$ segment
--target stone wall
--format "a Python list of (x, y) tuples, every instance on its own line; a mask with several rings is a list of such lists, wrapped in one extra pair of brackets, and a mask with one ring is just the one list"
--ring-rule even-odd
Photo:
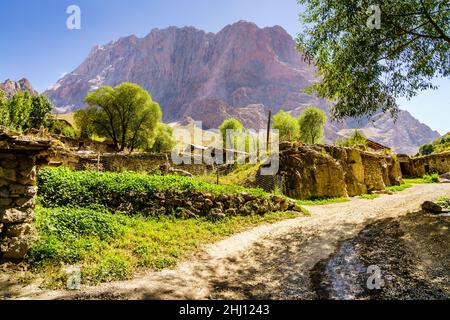
[(20, 259), (24, 258), (28, 250), (29, 238), (31, 234), (32, 228), (31, 224), (34, 217), (35, 200), (37, 191), (36, 182), (36, 166), (46, 161), (46, 157), (43, 152), (48, 149), (50, 143), (47, 141), (27, 141), (12, 137), (2, 133), (0, 136), (0, 259)]
[(426, 174), (430, 174), (435, 173), (442, 174), (450, 172), (450, 152), (443, 152), (445, 153), (434, 154), (425, 156), (417, 157), (410, 157), (406, 155), (401, 155), (397, 158), (399, 158), (401, 168), (403, 175), (410, 177), (422, 177)]
[(163, 170), (169, 166), (176, 169), (184, 170), (192, 174), (197, 175), (205, 174), (213, 171), (213, 167), (203, 164), (194, 164), (193, 160), (191, 164), (186, 164), (176, 165), (171, 162), (171, 154), (165, 154), (140, 153), (126, 154), (122, 154), (113, 153), (109, 154), (80, 156), (76, 168), (78, 170), (94, 170), (98, 168), (102, 171), (118, 172), (125, 171), (130, 171), (150, 173), (154, 173)]
[[(288, 196), (299, 199), (304, 199), (314, 197), (342, 197), (355, 196), (367, 193), (385, 190), (386, 186), (400, 184), (402, 179), (399, 163), (395, 158), (374, 153), (366, 152), (351, 148), (344, 148), (327, 145), (307, 146), (300, 144), (281, 143), (280, 148), (280, 168), (278, 176), (272, 178), (283, 183), (280, 189)], [(269, 191), (267, 177), (257, 175), (257, 185), (262, 187)]]

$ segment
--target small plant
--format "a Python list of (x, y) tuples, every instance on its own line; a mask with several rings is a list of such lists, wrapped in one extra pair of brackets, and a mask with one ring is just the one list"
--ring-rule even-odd
[(409, 183), (403, 183), (403, 184), (396, 186), (390, 186), (386, 187), (386, 190), (392, 192), (400, 192), (412, 187), (413, 186)]
[(439, 181), (439, 175), (436, 173), (429, 175), (427, 174), (422, 177), (423, 178), (418, 178), (404, 179), (404, 182), (410, 184), (421, 184), (434, 183), (438, 183)]
[(364, 194), (360, 196), (359, 197), (359, 198), (364, 199), (372, 200), (377, 198), (380, 196), (376, 194)]
[(438, 204), (445, 209), (450, 209), (450, 197), (442, 197), (438, 200)]
[(300, 205), (324, 205), (328, 204), (346, 202), (350, 201), (350, 199), (349, 198), (339, 197), (310, 197), (310, 198), (303, 200), (299, 200), (296, 202)]

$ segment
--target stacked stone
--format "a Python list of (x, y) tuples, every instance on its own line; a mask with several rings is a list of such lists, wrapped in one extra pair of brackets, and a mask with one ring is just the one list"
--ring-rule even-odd
[(36, 155), (7, 152), (8, 153), (0, 153), (0, 258), (7, 259), (21, 259), (25, 257), (29, 246), (29, 240), (32, 228), (31, 224), (34, 217), (35, 198), (37, 190), (36, 183)]

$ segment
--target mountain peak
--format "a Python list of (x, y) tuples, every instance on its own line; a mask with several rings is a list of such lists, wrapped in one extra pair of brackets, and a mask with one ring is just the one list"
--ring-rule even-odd
[[(153, 29), (144, 39), (133, 36), (125, 37), (107, 45), (94, 47), (92, 54), (74, 71), (50, 88), (45, 93), (59, 109), (68, 112), (84, 107), (84, 99), (87, 93), (104, 85), (115, 86), (123, 82), (133, 82), (148, 90), (155, 101), (160, 103), (166, 122), (177, 122), (189, 117), (202, 122), (205, 128), (217, 128), (226, 117), (235, 117), (242, 121), (248, 128), (257, 129), (265, 127), (268, 109), (275, 113), (281, 109), (288, 111), (303, 110), (306, 105), (315, 105), (330, 113), (331, 104), (304, 93), (302, 89), (306, 88), (316, 77), (314, 67), (305, 63), (302, 54), (295, 49), (295, 40), (280, 26), (260, 28), (254, 23), (242, 20), (227, 26), (217, 33), (210, 33), (191, 27), (169, 27), (165, 29)], [(379, 121), (379, 128), (371, 128), (391, 147), (404, 145), (409, 148), (417, 148), (422, 141), (433, 140), (436, 134), (428, 128), (413, 124), (418, 130), (409, 133), (390, 121), (385, 125)], [(325, 129), (328, 140), (337, 139), (339, 130), (350, 128), (348, 124), (343, 127), (329, 121)], [(413, 123), (411, 117), (405, 114), (402, 118), (406, 122)]]
[(33, 95), (37, 94), (37, 91), (35, 91), (31, 84), (29, 80), (25, 78), (23, 78), (18, 81), (16, 81), (9, 79), (2, 83), (0, 83), (0, 90), (2, 90), (6, 92), (6, 97), (10, 98), (11, 97), (15, 94), (22, 91), (26, 91)]

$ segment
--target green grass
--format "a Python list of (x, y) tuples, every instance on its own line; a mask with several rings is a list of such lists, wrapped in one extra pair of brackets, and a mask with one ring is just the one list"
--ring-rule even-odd
[(386, 190), (392, 192), (400, 192), (412, 187), (412, 184), (408, 183), (404, 183), (398, 186), (390, 186), (386, 187)]
[(450, 209), (450, 196), (445, 196), (447, 197), (442, 197), (438, 199), (438, 204), (445, 209)]
[[(251, 164), (247, 163), (249, 164), (237, 165), (235, 170), (226, 175), (219, 175), (219, 184), (224, 185), (242, 185), (240, 186), (247, 185), (254, 181), (257, 172), (259, 168), (259, 164)], [(216, 174), (212, 173), (213, 174), (204, 175), (196, 177), (198, 180), (214, 184), (216, 184), (217, 180)]]
[(421, 184), (438, 183), (439, 181), (439, 175), (437, 174), (434, 174), (430, 175), (425, 175), (421, 178), (407, 178), (403, 179), (405, 183), (410, 184)]
[(303, 200), (297, 200), (298, 205), (323, 205), (335, 203), (338, 203), (347, 202), (351, 200), (349, 198), (339, 197), (311, 197), (311, 198)]
[(40, 239), (32, 244), (28, 259), (32, 272), (45, 278), (44, 285), (51, 287), (64, 287), (68, 276), (64, 270), (66, 266), (74, 265), (81, 266), (82, 283), (94, 285), (103, 282), (128, 279), (139, 270), (159, 270), (172, 267), (181, 259), (187, 258), (203, 244), (211, 243), (236, 233), (263, 223), (271, 223), (285, 219), (297, 217), (297, 212), (268, 213), (263, 216), (256, 215), (229, 217), (219, 221), (213, 221), (206, 219), (180, 219), (168, 216), (159, 217), (128, 216), (120, 214), (114, 214), (102, 208), (44, 208), (38, 204), (36, 211), (35, 227)]
[(377, 198), (380, 196), (376, 194), (362, 194), (364, 195), (360, 195), (359, 198), (364, 199), (372, 200)]

